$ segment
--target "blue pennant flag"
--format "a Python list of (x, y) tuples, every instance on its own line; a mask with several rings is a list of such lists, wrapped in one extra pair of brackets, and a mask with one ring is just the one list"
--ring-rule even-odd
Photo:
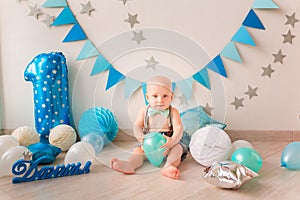
[(174, 92), (176, 87), (176, 83), (174, 82), (172, 82), (172, 92)]
[(253, 9), (251, 9), (243, 22), (242, 25), (249, 27), (260, 29), (266, 30), (265, 29), (265, 28), (256, 14)]
[(111, 67), (109, 71), (108, 79), (107, 81), (106, 90), (110, 89), (112, 87), (121, 81), (126, 78), (123, 74), (116, 70), (115, 68)]
[(225, 77), (227, 77), (227, 74), (225, 69), (224, 66), (223, 62), (220, 55), (217, 55), (215, 58), (206, 65), (207, 68)]
[(100, 53), (97, 57), (97, 58), (95, 62), (91, 73), (90, 76), (103, 72), (111, 68), (112, 68), (112, 66), (106, 58), (104, 58)]
[(147, 85), (144, 81), (142, 84), (142, 88), (144, 99), (146, 105), (148, 105), (148, 102), (146, 97), (147, 89)]
[(176, 82), (176, 86), (178, 86), (182, 92), (184, 96), (185, 96), (187, 100), (190, 100), (191, 98), (192, 93), (193, 89), (192, 83), (193, 85), (193, 79), (191, 78), (186, 78), (188, 79), (184, 79)]
[(209, 89), (210, 91), (211, 87), (210, 89), (210, 83), (207, 69), (205, 66), (203, 69), (193, 75), (192, 78), (198, 82), (202, 85)]
[(71, 42), (76, 41), (83, 40), (87, 39), (87, 37), (83, 30), (79, 24), (74, 24), (72, 28), (67, 35), (63, 41), (64, 42)]
[(271, 0), (255, 0), (252, 6), (253, 9), (276, 9), (280, 7), (278, 6)]
[(235, 42), (229, 42), (224, 48), (220, 54), (221, 54), (221, 56), (225, 57), (238, 62), (241, 63), (242, 63), (242, 60), (236, 47), (234, 43)]
[(47, 0), (42, 6), (42, 7), (49, 8), (65, 7), (67, 6), (66, 0)]
[(127, 77), (126, 76), (125, 83), (125, 99), (127, 99), (141, 86), (141, 82), (131, 78)]
[(76, 60), (80, 60), (88, 58), (99, 55), (99, 53), (97, 49), (95, 47), (90, 40), (87, 40), (84, 45), (79, 55)]
[(240, 28), (235, 34), (232, 38), (231, 40), (237, 42), (250, 45), (255, 46), (257, 45), (255, 43), (245, 26), (241, 26)]
[(63, 10), (58, 16), (52, 24), (52, 26), (56, 26), (70, 24), (76, 24), (77, 22), (72, 12), (69, 7), (65, 7)]

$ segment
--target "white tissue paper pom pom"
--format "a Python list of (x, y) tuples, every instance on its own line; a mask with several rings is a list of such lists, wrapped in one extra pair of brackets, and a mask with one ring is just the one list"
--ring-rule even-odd
[(211, 126), (206, 127), (198, 129), (192, 136), (191, 139), (189, 146), (192, 157), (200, 164), (207, 167), (218, 161), (224, 161), (228, 159), (231, 153), (232, 146), (231, 141), (229, 137), (226, 133), (226, 132), (219, 128)]
[(49, 143), (57, 147), (61, 148), (62, 151), (66, 151), (76, 142), (77, 134), (76, 136), (76, 131), (71, 126), (63, 124), (55, 126), (53, 129), (51, 129), (49, 136)]
[(40, 141), (40, 137), (38, 133), (32, 127), (28, 126), (22, 126), (17, 128), (12, 132), (12, 134), (11, 135), (16, 138), (19, 142), (20, 146), (28, 146), (32, 144), (38, 143)]

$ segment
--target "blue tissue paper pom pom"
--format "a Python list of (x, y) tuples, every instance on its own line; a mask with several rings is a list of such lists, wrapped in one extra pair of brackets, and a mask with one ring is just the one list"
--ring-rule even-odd
[(104, 143), (105, 145), (113, 141), (117, 135), (118, 131), (118, 124), (116, 119), (112, 112), (108, 109), (101, 107), (94, 107), (96, 108), (91, 108), (84, 112), (80, 118), (78, 127), (79, 133), (80, 138), (81, 138), (91, 133), (95, 133), (100, 135), (103, 137)]

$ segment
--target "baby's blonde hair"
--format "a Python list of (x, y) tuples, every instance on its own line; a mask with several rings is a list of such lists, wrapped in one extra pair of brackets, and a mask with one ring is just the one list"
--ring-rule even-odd
[(164, 76), (155, 76), (151, 78), (150, 78), (148, 82), (147, 81), (147, 86), (152, 85), (158, 85), (162, 86), (166, 88), (172, 92), (173, 91), (172, 88), (172, 83), (170, 79)]

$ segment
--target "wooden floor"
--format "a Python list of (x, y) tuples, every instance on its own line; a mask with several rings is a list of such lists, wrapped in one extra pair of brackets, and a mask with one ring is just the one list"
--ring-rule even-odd
[[(208, 183), (202, 178), (204, 167), (200, 165), (189, 155), (187, 159), (180, 165), (181, 175), (180, 180), (172, 180), (161, 176), (158, 168), (151, 166), (148, 162), (134, 175), (124, 175), (109, 168), (108, 165), (111, 157), (116, 156), (125, 158), (131, 150), (132, 144), (129, 142), (120, 142), (105, 147), (100, 153), (94, 162), (92, 170), (89, 174), (66, 177), (16, 184), (12, 184), (11, 177), (4, 177), (0, 178), (0, 199), (6, 200), (15, 199), (36, 199), (40, 200), (47, 199), (78, 199), (82, 200), (103, 199), (140, 199), (144, 200), (149, 199), (162, 200), (185, 199), (228, 199), (232, 200), (251, 199), (282, 199), (286, 200), (293, 199), (299, 199), (300, 193), (300, 171), (290, 171), (284, 168), (280, 167), (280, 160), (282, 149), (290, 142), (251, 142), (263, 158), (263, 166), (259, 173), (260, 176), (245, 183), (242, 187), (237, 190), (232, 190), (220, 189)], [(60, 155), (57, 159), (55, 164), (63, 162), (63, 155)]]

